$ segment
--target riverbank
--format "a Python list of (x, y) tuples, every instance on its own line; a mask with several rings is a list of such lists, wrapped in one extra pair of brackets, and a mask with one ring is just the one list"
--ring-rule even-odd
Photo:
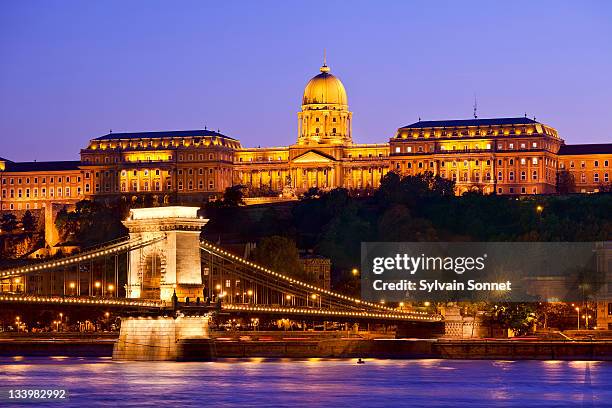
[[(318, 338), (311, 336), (299, 337), (295, 336), (284, 338), (249, 339), (217, 338), (212, 342), (215, 358), (249, 358), (253, 357), (272, 358), (373, 358), (396, 359), (482, 359), (505, 360), (587, 360), (612, 361), (612, 340), (572, 341), (514, 340), (461, 340), (427, 339), (357, 338), (328, 337)], [(0, 356), (60, 356), (83, 357), (111, 357), (116, 339), (107, 337), (73, 338), (43, 338), (39, 337), (31, 338), (21, 336), (17, 338), (4, 338), (0, 340)]]

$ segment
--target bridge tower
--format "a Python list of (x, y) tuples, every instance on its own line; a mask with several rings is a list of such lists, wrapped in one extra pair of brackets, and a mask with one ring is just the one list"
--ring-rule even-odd
[(144, 241), (165, 237), (152, 245), (130, 251), (126, 290), (127, 298), (159, 299), (171, 302), (175, 290), (179, 301), (184, 301), (186, 297), (193, 299), (202, 296), (202, 282), (199, 238), (201, 229), (209, 220), (197, 215), (198, 207), (172, 206), (166, 207), (131, 209), (128, 219), (122, 222), (129, 230), (130, 240), (140, 239)]

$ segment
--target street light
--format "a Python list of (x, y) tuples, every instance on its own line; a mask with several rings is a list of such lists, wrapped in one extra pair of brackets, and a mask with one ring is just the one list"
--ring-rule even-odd
[(113, 284), (109, 284), (107, 287), (109, 293), (111, 297), (112, 297), (114, 289), (115, 289), (115, 286)]
[(353, 268), (352, 271), (351, 270), (353, 276), (358, 276), (359, 274), (359, 270), (357, 268)]

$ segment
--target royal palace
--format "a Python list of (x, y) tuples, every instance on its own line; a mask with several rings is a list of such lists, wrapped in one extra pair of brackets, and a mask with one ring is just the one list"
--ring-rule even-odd
[(400, 128), (388, 141), (378, 144), (361, 144), (353, 142), (352, 113), (349, 109), (347, 94), (342, 83), (324, 63), (320, 70), (306, 85), (298, 118), (296, 143), (289, 146), (256, 148), (243, 147), (239, 140), (211, 130), (112, 133), (92, 139), (80, 154), (80, 161), (16, 162), (0, 158), (1, 210), (43, 209), (50, 204), (71, 204), (84, 199), (136, 199), (147, 195), (154, 203), (199, 203), (220, 197), (228, 186), (245, 185), (249, 196), (288, 199), (314, 187), (325, 190), (340, 187), (356, 191), (367, 191), (377, 187), (385, 174), (391, 170), (405, 175), (430, 172), (455, 181), (457, 195), (472, 190), (501, 194), (547, 194), (556, 192), (560, 176), (572, 179), (572, 192), (587, 193), (609, 190), (612, 155), (612, 144), (566, 145), (554, 128), (526, 117), (487, 119), (420, 121)]

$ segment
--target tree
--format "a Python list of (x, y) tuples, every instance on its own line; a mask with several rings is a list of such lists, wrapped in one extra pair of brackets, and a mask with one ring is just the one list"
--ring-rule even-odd
[(574, 326), (575, 322), (575, 310), (571, 305), (560, 302), (546, 302), (538, 304), (536, 311), (536, 315), (540, 324), (544, 328), (552, 327), (561, 330)]
[(505, 329), (512, 329), (516, 335), (523, 335), (528, 333), (534, 326), (537, 321), (534, 304), (528, 303), (505, 303), (492, 305), (488, 311), (488, 322), (496, 324)]
[(245, 186), (241, 185), (236, 185), (226, 188), (223, 198), (223, 206), (228, 207), (237, 207), (245, 204), (243, 199)]
[(11, 213), (6, 213), (2, 215), (1, 226), (2, 231), (7, 232), (11, 232), (17, 228), (17, 219), (15, 215)]
[(267, 267), (276, 272), (294, 277), (301, 280), (306, 280), (306, 275), (303, 270), (300, 262), (298, 250), (294, 241), (288, 238), (280, 236), (272, 236), (262, 238), (253, 252), (253, 258), (255, 262)]
[(22, 218), (21, 223), (25, 231), (33, 231), (35, 228), (35, 219), (31, 212), (27, 209)]
[(396, 242), (409, 241), (418, 241), (429, 242), (437, 240), (436, 231), (432, 226), (430, 221), (426, 219), (412, 217), (408, 208), (400, 204), (396, 204), (385, 212), (380, 218), (378, 224), (378, 236), (380, 241)]
[(557, 193), (562, 194), (567, 194), (575, 192), (575, 179), (573, 174), (567, 170), (563, 169), (557, 173), (556, 188)]
[(65, 241), (76, 241), (85, 246), (93, 245), (113, 240), (121, 237), (127, 235), (127, 230), (120, 221), (126, 218), (129, 210), (128, 206), (120, 200), (113, 204), (108, 204), (86, 200), (82, 200), (76, 204), (75, 210), (71, 212), (62, 209), (56, 218), (56, 225), (60, 233), (60, 237)]
[(322, 195), (320, 190), (316, 187), (310, 187), (302, 196), (303, 201), (304, 200), (315, 199), (320, 198), (321, 194)]

